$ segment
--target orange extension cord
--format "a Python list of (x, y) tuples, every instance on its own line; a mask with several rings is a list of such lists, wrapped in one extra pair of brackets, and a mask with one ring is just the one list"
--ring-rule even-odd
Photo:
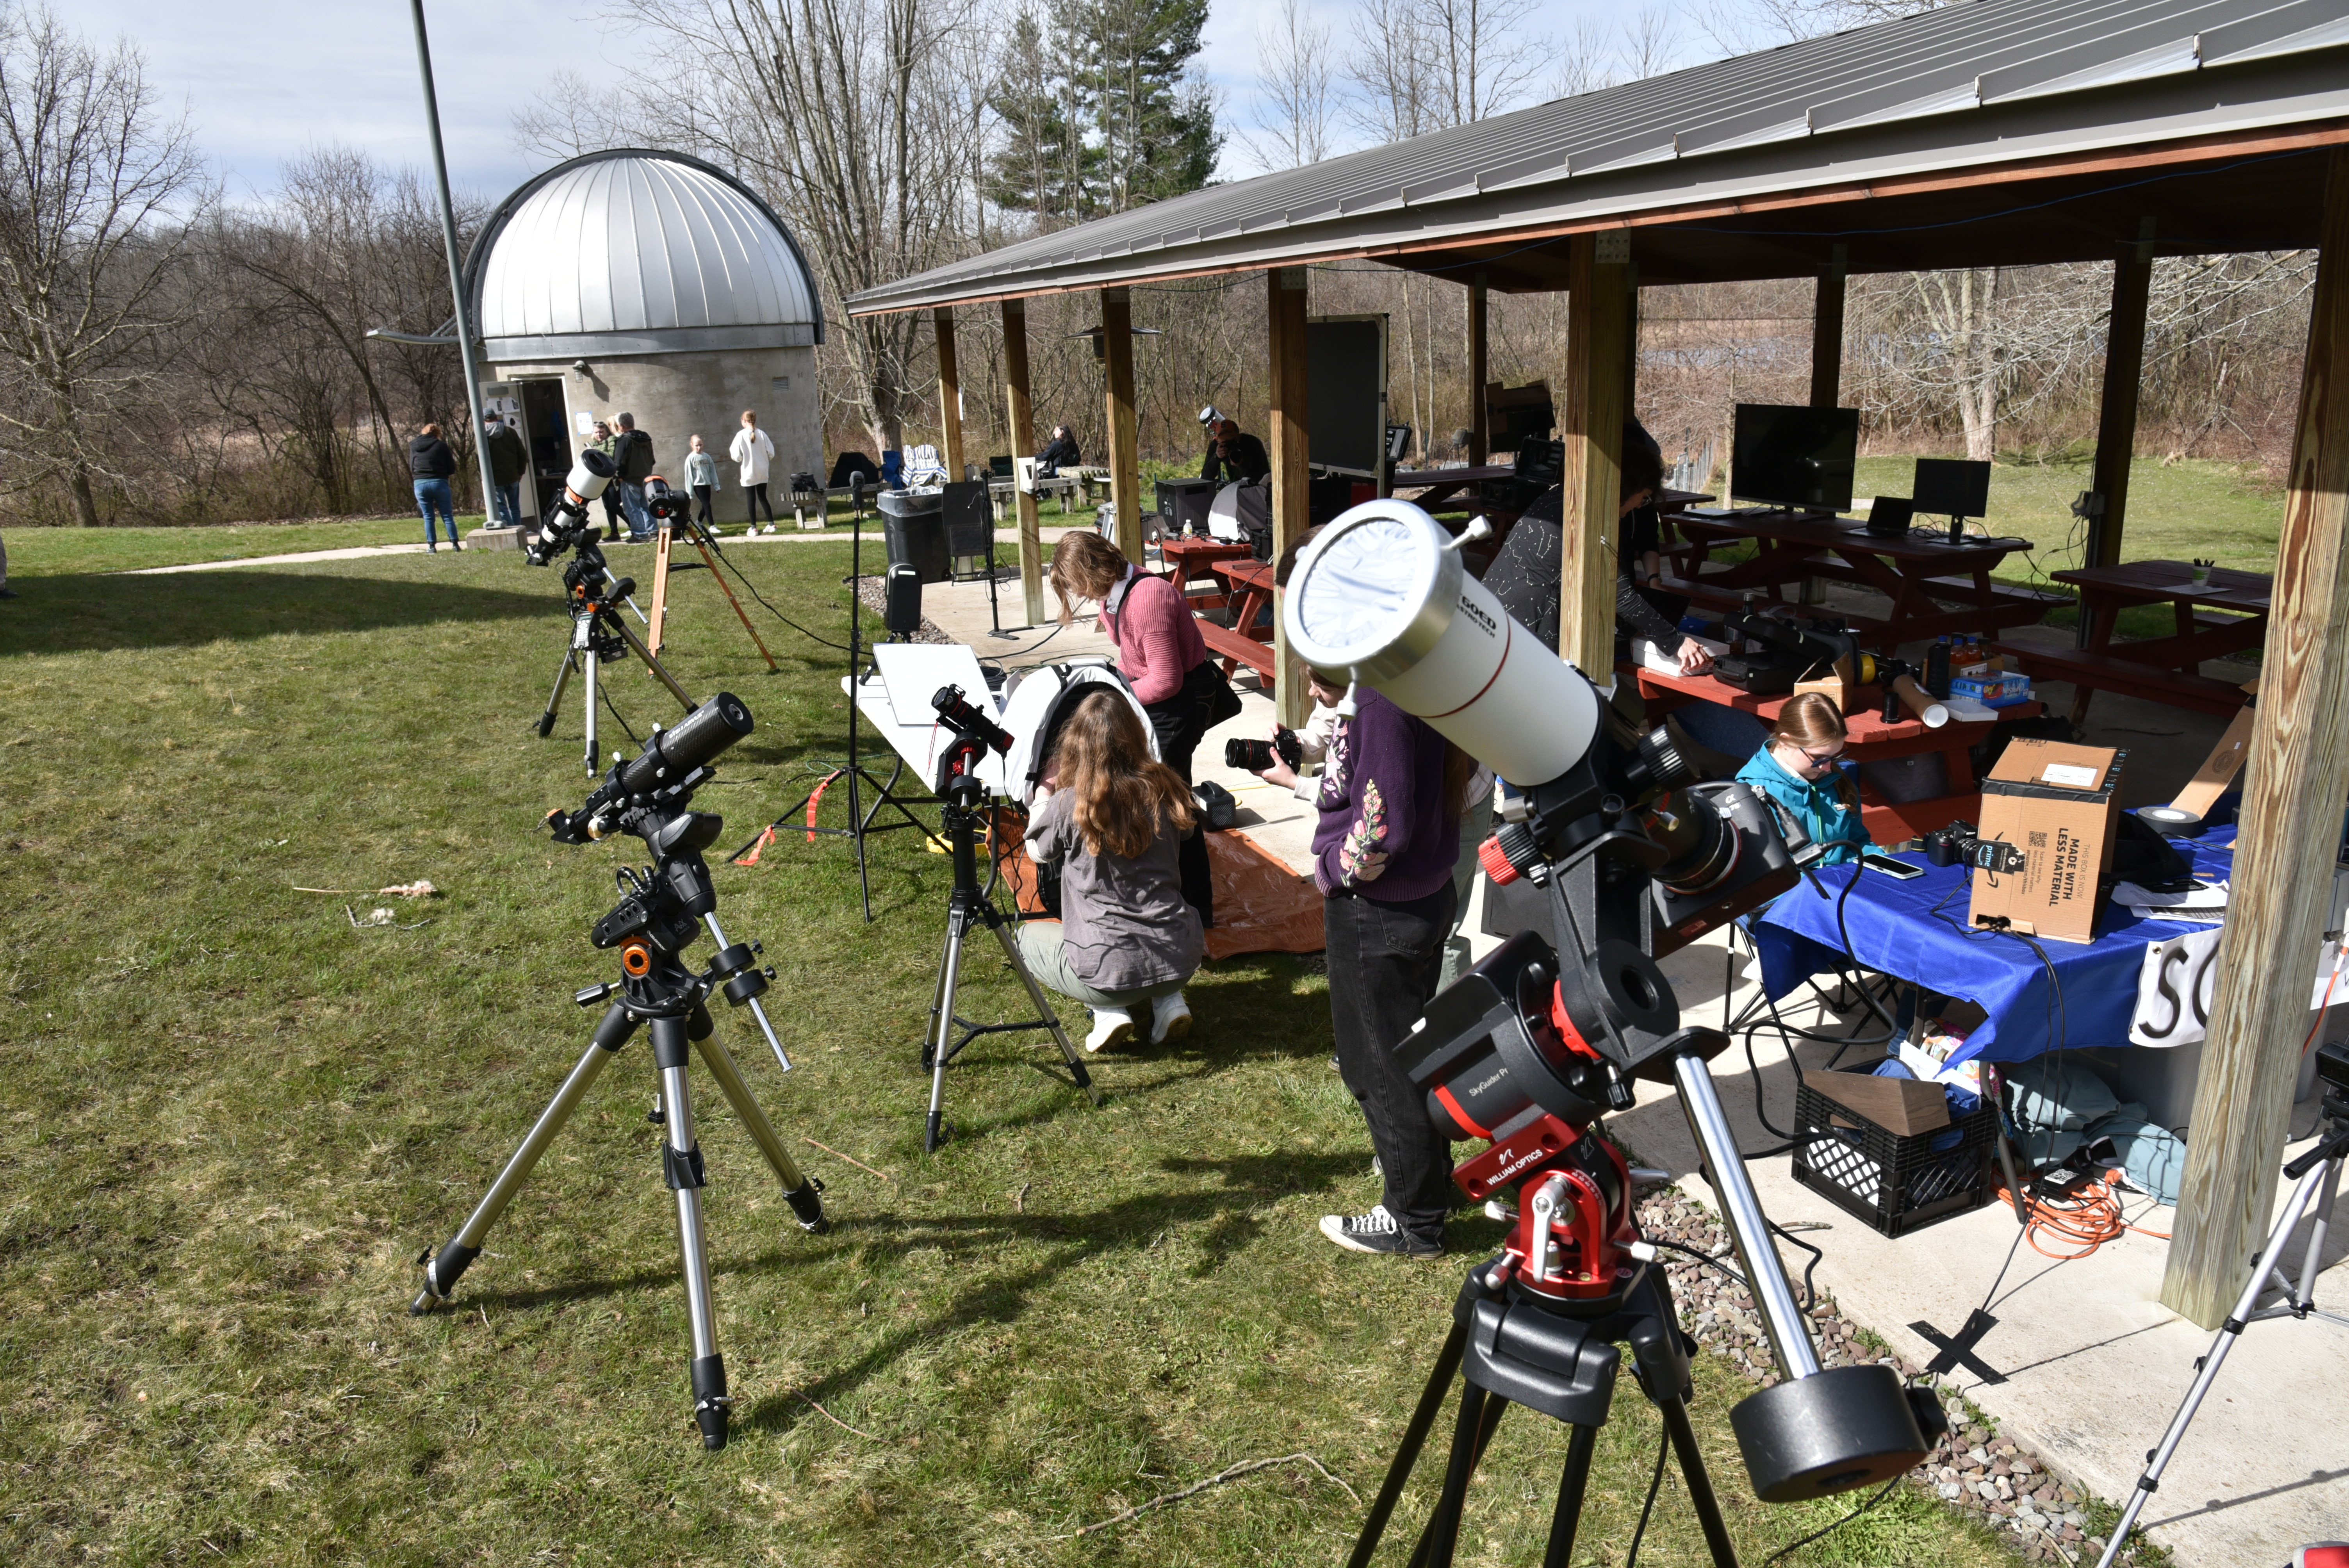
[[(2025, 1193), (2023, 1202), (2028, 1217), (2024, 1236), (2035, 1252), (2052, 1259), (2069, 1261), (2091, 1255), (2103, 1244), (2130, 1232), (2166, 1241), (2170, 1235), (2126, 1222), (2120, 1195), (2104, 1180), (2091, 1178), (2064, 1199), (2043, 1199)], [(2042, 1234), (2079, 1246), (2077, 1252), (2053, 1252), (2039, 1243)], [(2012, 1208), (2013, 1197), (2001, 1182), (1996, 1191), (2000, 1201)]]

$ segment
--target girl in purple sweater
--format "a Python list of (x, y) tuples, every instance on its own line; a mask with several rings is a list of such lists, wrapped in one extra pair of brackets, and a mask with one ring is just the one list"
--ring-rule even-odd
[[(1325, 896), (1325, 940), (1337, 1059), (1344, 1080), (1361, 1106), (1383, 1173), (1383, 1201), (1364, 1215), (1323, 1217), (1320, 1231), (1338, 1245), (1362, 1252), (1418, 1256), (1441, 1254), (1444, 1221), (1453, 1201), (1449, 1144), (1433, 1129), (1416, 1090), (1391, 1055), (1433, 995), (1457, 903), (1453, 882), (1463, 798), (1476, 764), (1424, 723), (1374, 692), (1358, 689), (1352, 716), (1340, 718), (1325, 756), (1313, 848), (1316, 882)], [(1316, 672), (1310, 676), (1316, 701), (1334, 707), (1343, 690)]]

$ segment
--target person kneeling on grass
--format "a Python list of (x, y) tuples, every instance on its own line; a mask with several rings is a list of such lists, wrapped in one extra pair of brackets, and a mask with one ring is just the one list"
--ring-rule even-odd
[(1030, 817), (1026, 844), (1037, 864), (1061, 859), (1061, 920), (1029, 920), (1019, 930), (1022, 955), (1038, 982), (1090, 1006), (1094, 1016), (1084, 1047), (1090, 1053), (1127, 1041), (1146, 1016), (1148, 1042), (1158, 1044), (1187, 1035), (1192, 1016), (1181, 992), (1204, 955), (1204, 930), (1198, 913), (1183, 897), (1177, 849), (1196, 816), (1189, 789), (1174, 769), (1152, 758), (1149, 738), (1129, 701), (1103, 690), (1083, 699), (1060, 731), (1045, 798)]

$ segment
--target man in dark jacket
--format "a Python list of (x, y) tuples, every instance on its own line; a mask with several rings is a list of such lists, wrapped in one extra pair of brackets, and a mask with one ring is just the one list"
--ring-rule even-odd
[(492, 414), (484, 414), (484, 438), (492, 473), (494, 522), (507, 526), (519, 526), (521, 520), (519, 510), (519, 481), (528, 465), (528, 452), (521, 435)]
[(632, 413), (623, 412), (615, 417), (617, 428), (612, 456), (618, 471), (615, 485), (621, 492), (621, 507), (628, 521), (632, 539), (640, 542), (651, 539), (657, 529), (647, 506), (644, 480), (653, 473), (657, 459), (649, 435), (636, 429)]
[(1241, 432), (1236, 421), (1225, 418), (1215, 425), (1200, 475), (1201, 479), (1221, 482), (1257, 483), (1269, 474), (1270, 461), (1261, 439)]
[(417, 505), (425, 523), (428, 552), (438, 552), (434, 523), (436, 510), (444, 522), (452, 550), (460, 550), (453, 511), (453, 496), (449, 479), (456, 472), (456, 458), (436, 424), (426, 423), (409, 443), (409, 459)]
[(1079, 447), (1065, 425), (1055, 425), (1050, 441), (1036, 456), (1039, 478), (1055, 478), (1061, 468), (1081, 466), (1082, 461)]

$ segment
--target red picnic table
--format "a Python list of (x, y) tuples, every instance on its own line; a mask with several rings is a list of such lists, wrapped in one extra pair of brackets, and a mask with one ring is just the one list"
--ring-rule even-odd
[[(1992, 634), (2007, 627), (2035, 623), (2068, 595), (1992, 583), (1990, 574), (2010, 552), (2032, 548), (2028, 541), (1970, 536), (1956, 544), (1938, 534), (1917, 531), (1889, 536), (1870, 534), (1865, 525), (1823, 512), (1744, 512), (1715, 518), (1683, 510), (1668, 515), (1687, 542), (1675, 550), (1681, 573), (1665, 583), (1668, 591), (1720, 606), (1733, 603), (1749, 589), (1781, 598), (1784, 585), (1819, 576), (1873, 588), (1892, 602), (1882, 616), (1844, 616), (1861, 631), (1893, 632), (1905, 643), (1959, 634)], [(1713, 548), (1749, 539), (1759, 548), (1755, 557), (1714, 573), (1702, 571)]]
[(1223, 655), (1223, 669), (1228, 678), (1243, 663), (1255, 671), (1268, 690), (1275, 678), (1277, 656), (1273, 643), (1273, 628), (1268, 621), (1260, 626), (1257, 624), (1273, 602), (1274, 568), (1250, 557), (1216, 561), (1210, 569), (1231, 586), (1226, 601), (1233, 612), (1232, 625), (1228, 628), (1203, 618), (1198, 621), (1198, 632), (1210, 649)]
[[(2270, 611), (2273, 579), (2265, 573), (2211, 567), (2199, 583), (2191, 562), (2154, 560), (2054, 573), (2053, 578), (2078, 589), (2087, 626), (2086, 646), (2075, 652), (2001, 644), (2002, 651), (2034, 676), (2070, 681), (2076, 686), (2072, 720), (2082, 722), (2095, 690), (2106, 689), (2229, 717), (2250, 699), (2237, 684), (2201, 676), (2200, 664), (2261, 645)], [(2176, 631), (2170, 636), (2113, 644), (2117, 614), (2123, 608), (2167, 602), (2173, 607)]]
[[(1852, 709), (1846, 714), (1846, 757), (1863, 765), (1934, 752), (1944, 757), (1945, 792), (1930, 798), (1898, 803), (1886, 800), (1872, 784), (1861, 785), (1862, 820), (1871, 837), (1880, 844), (1898, 843), (1939, 828), (1954, 820), (1978, 820), (1980, 796), (1969, 748), (1987, 738), (1997, 720), (1951, 720), (1936, 729), (1911, 717), (1889, 724), (1881, 717), (1883, 696), (1880, 686), (1859, 687)], [(1757, 696), (1708, 676), (1668, 675), (1626, 663), (1618, 671), (1631, 674), (1652, 717), (1701, 700), (1733, 708), (1768, 723), (1775, 720), (1791, 695)], [(2037, 703), (2023, 703), (2000, 710), (2001, 720), (2035, 717), (2041, 710)]]
[(1177, 587), (1194, 610), (1223, 607), (1228, 598), (1219, 588), (1194, 595), (1189, 584), (1203, 577), (1210, 577), (1216, 562), (1251, 557), (1252, 547), (1245, 541), (1230, 541), (1202, 535), (1170, 537), (1160, 543), (1165, 568), (1164, 576)]

